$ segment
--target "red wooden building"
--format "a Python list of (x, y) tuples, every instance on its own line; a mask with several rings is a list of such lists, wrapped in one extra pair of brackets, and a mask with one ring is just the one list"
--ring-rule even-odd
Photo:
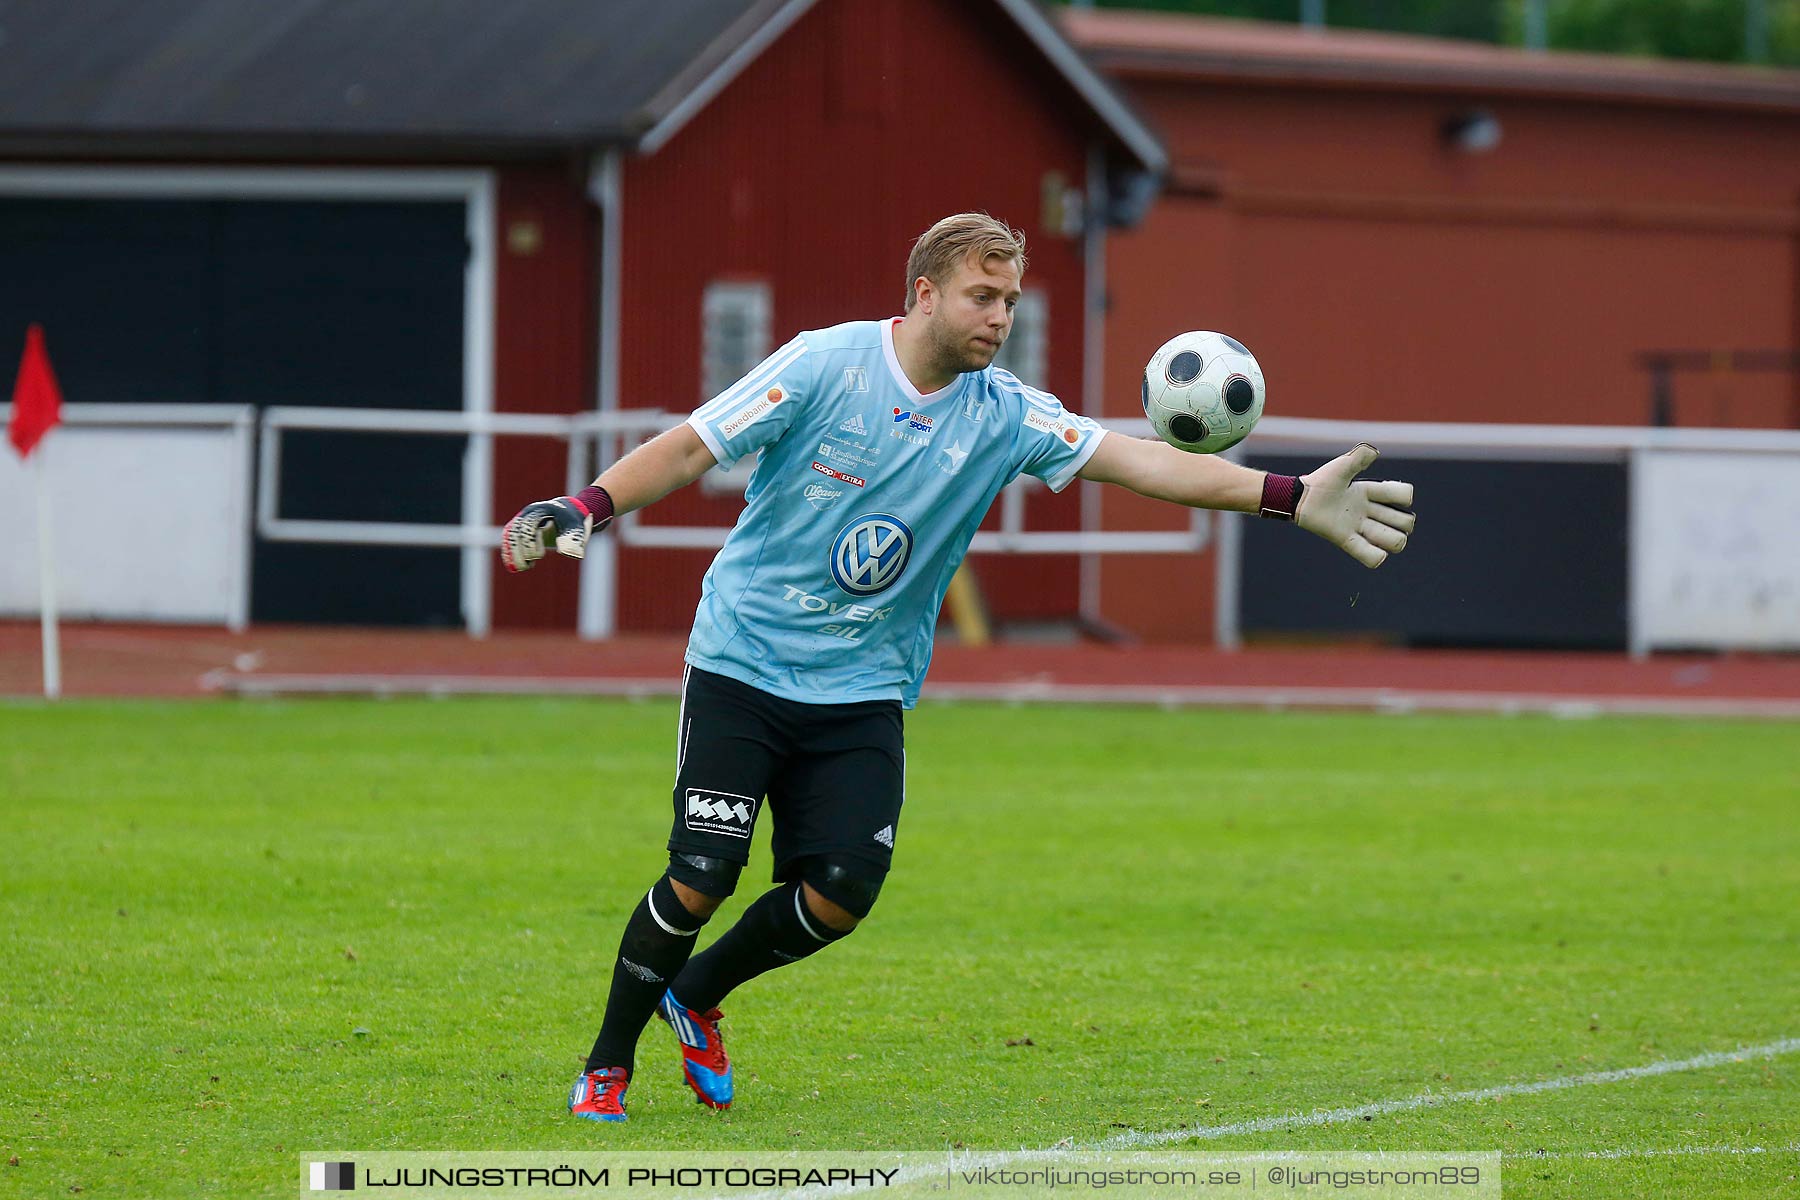
[[(1107, 414), (1134, 415), (1136, 367), (1177, 327), (1230, 329), (1256, 351), (1269, 379), (1271, 415), (1393, 420), (1643, 425), (1651, 420), (1651, 380), (1639, 356), (1659, 351), (1800, 348), (1800, 72), (1546, 53), (1387, 34), (1106, 10), (1066, 10), (1060, 23), (1073, 40), (1122, 87), (1168, 143), (1172, 166), (1162, 195), (1142, 226), (1108, 242)], [(1212, 628), (1212, 555), (1187, 562), (1108, 556), (1097, 602), (1100, 615), (1119, 628), (1153, 639), (1206, 640)], [(1800, 374), (1716, 370), (1675, 378), (1674, 423), (1774, 428), (1800, 427)], [(1152, 506), (1108, 489), (1107, 524), (1140, 527), (1167, 519)]]
[[(639, 408), (686, 412), (801, 329), (899, 312), (909, 244), (940, 215), (986, 209), (1027, 231), (1031, 258), (1021, 373), (1081, 406), (1098, 346), (1098, 253), (1107, 227), (1140, 217), (1165, 163), (1160, 144), (1031, 0), (352, 0), (287, 5), (278, 20), (259, 6), (149, 0), (129, 6), (70, 0), (9, 14), (0, 65), (0, 274), (31, 284), (0, 293), (0, 336), (35, 319), (50, 328), (71, 399), (552, 413)], [(514, 580), (497, 571), (492, 548), (301, 545), (256, 537), (253, 618), (574, 628), (577, 572), (568, 565)], [(507, 438), (462, 454), (454, 443), (304, 433), (286, 438), (280, 518), (495, 523), (566, 481), (562, 446)], [(689, 623), (708, 551), (620, 550), (620, 602), (610, 629), (676, 631)], [(1057, 557), (992, 571), (987, 596), (999, 616), (1066, 615), (1076, 606), (1076, 564)], [(740, 499), (696, 489), (645, 515), (646, 522), (729, 526)], [(1030, 505), (1037, 528), (1069, 527), (1078, 501), (1044, 495)]]
[[(602, 347), (616, 345), (615, 368), (599, 370), (600, 407), (649, 407), (685, 413), (730, 381), (734, 370), (708, 370), (708, 304), (737, 301), (760, 332), (753, 342), (768, 351), (798, 330), (902, 310), (905, 257), (913, 239), (941, 215), (965, 209), (987, 210), (1027, 231), (1035, 364), (1013, 364), (1079, 408), (1089, 387), (1087, 359), (1098, 346), (1098, 281), (1087, 264), (1107, 225), (1136, 221), (1163, 164), (1160, 145), (1028, 0), (970, 4), (941, 0), (830, 0), (787, 6), (764, 24), (750, 50), (721, 62), (635, 143), (610, 151), (599, 171), (600, 221), (586, 196), (555, 170), (501, 176), (500, 220), (543, 227), (542, 251), (501, 260), (498, 406), (543, 412), (550, 396), (575, 408), (589, 404), (589, 392), (564, 386), (592, 325), (593, 262), (616, 262), (617, 318), (600, 313)], [(684, 631), (712, 550), (621, 549), (617, 630)], [(1065, 619), (1077, 610), (1078, 562), (1067, 556), (1014, 556), (982, 571), (987, 602), (1000, 619)], [(496, 619), (506, 624), (569, 627), (575, 596), (565, 573), (563, 581), (497, 580)], [(729, 526), (742, 502), (735, 490), (693, 488), (644, 515), (649, 524)], [(518, 448), (501, 454), (499, 508), (560, 475), (553, 451)], [(1079, 517), (1075, 497), (1041, 494), (1028, 505), (1032, 528), (1072, 529)], [(618, 225), (616, 251), (595, 247), (609, 209)], [(539, 343), (547, 327), (564, 330), (553, 354)]]

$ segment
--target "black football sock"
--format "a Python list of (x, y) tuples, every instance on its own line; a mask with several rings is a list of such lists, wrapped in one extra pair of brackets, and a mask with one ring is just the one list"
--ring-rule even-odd
[(762, 895), (746, 909), (735, 925), (681, 969), (670, 989), (680, 1003), (702, 1014), (716, 1007), (727, 994), (741, 984), (765, 972), (806, 957), (849, 933), (830, 928), (806, 905), (801, 884), (784, 884)]
[(698, 931), (707, 919), (693, 915), (681, 904), (666, 874), (636, 907), (626, 925), (615, 966), (602, 1027), (587, 1061), (587, 1070), (616, 1066), (633, 1069), (636, 1043), (666, 989), (692, 953)]

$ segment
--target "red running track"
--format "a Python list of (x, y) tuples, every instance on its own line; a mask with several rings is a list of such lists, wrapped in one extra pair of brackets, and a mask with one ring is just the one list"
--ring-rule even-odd
[[(1612, 711), (1800, 718), (1800, 655), (1658, 655), (1639, 661), (1613, 653), (1400, 650), (1359, 646), (1255, 648), (1233, 653), (1191, 647), (1013, 643), (980, 648), (940, 643), (926, 688), (926, 697), (1102, 701), (1270, 707), (1548, 711), (1570, 716)], [(566, 634), (510, 633), (479, 640), (454, 632), (262, 625), (240, 635), (213, 628), (78, 623), (63, 626), (64, 694), (70, 697), (529, 692), (588, 694), (674, 694), (679, 683), (683, 643), (680, 639), (626, 638), (588, 644)], [(0, 696), (41, 696), (38, 626), (0, 621)]]

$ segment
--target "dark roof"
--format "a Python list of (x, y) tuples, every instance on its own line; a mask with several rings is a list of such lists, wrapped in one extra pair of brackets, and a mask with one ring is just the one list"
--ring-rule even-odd
[[(419, 155), (529, 153), (618, 144), (650, 151), (815, 2), (811, 0), (0, 0), (0, 153), (306, 156), (312, 154)], [(1029, 0), (997, 0), (998, 6), (1136, 162), (1154, 172), (1163, 166), (1163, 147)]]
[(1549, 52), (1392, 33), (1344, 29), (1310, 29), (1291, 24), (1147, 12), (1069, 9), (1058, 20), (1065, 35), (1097, 65), (1115, 77), (1185, 79), (1295, 85), (1506, 94), (1570, 99), (1793, 112), (1800, 109), (1800, 70), (1727, 65), (1556, 51)]
[(134, 136), (168, 142), (246, 141), (266, 148), (285, 139), (369, 140), (548, 147), (632, 141), (680, 102), (671, 84), (705, 77), (791, 0), (13, 0), (0, 0), (0, 136), (66, 140), (104, 138), (111, 147)]

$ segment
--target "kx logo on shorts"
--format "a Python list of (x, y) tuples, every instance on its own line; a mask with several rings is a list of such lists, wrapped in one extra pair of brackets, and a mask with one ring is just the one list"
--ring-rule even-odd
[(751, 797), (691, 788), (687, 790), (684, 818), (686, 827), (691, 831), (749, 839), (759, 801)]
[(909, 559), (913, 541), (911, 530), (897, 517), (886, 514), (874, 514), (859, 518), (845, 527), (833, 541), (830, 566), (834, 582), (845, 592), (858, 597), (875, 595), (892, 586), (902, 575)]

